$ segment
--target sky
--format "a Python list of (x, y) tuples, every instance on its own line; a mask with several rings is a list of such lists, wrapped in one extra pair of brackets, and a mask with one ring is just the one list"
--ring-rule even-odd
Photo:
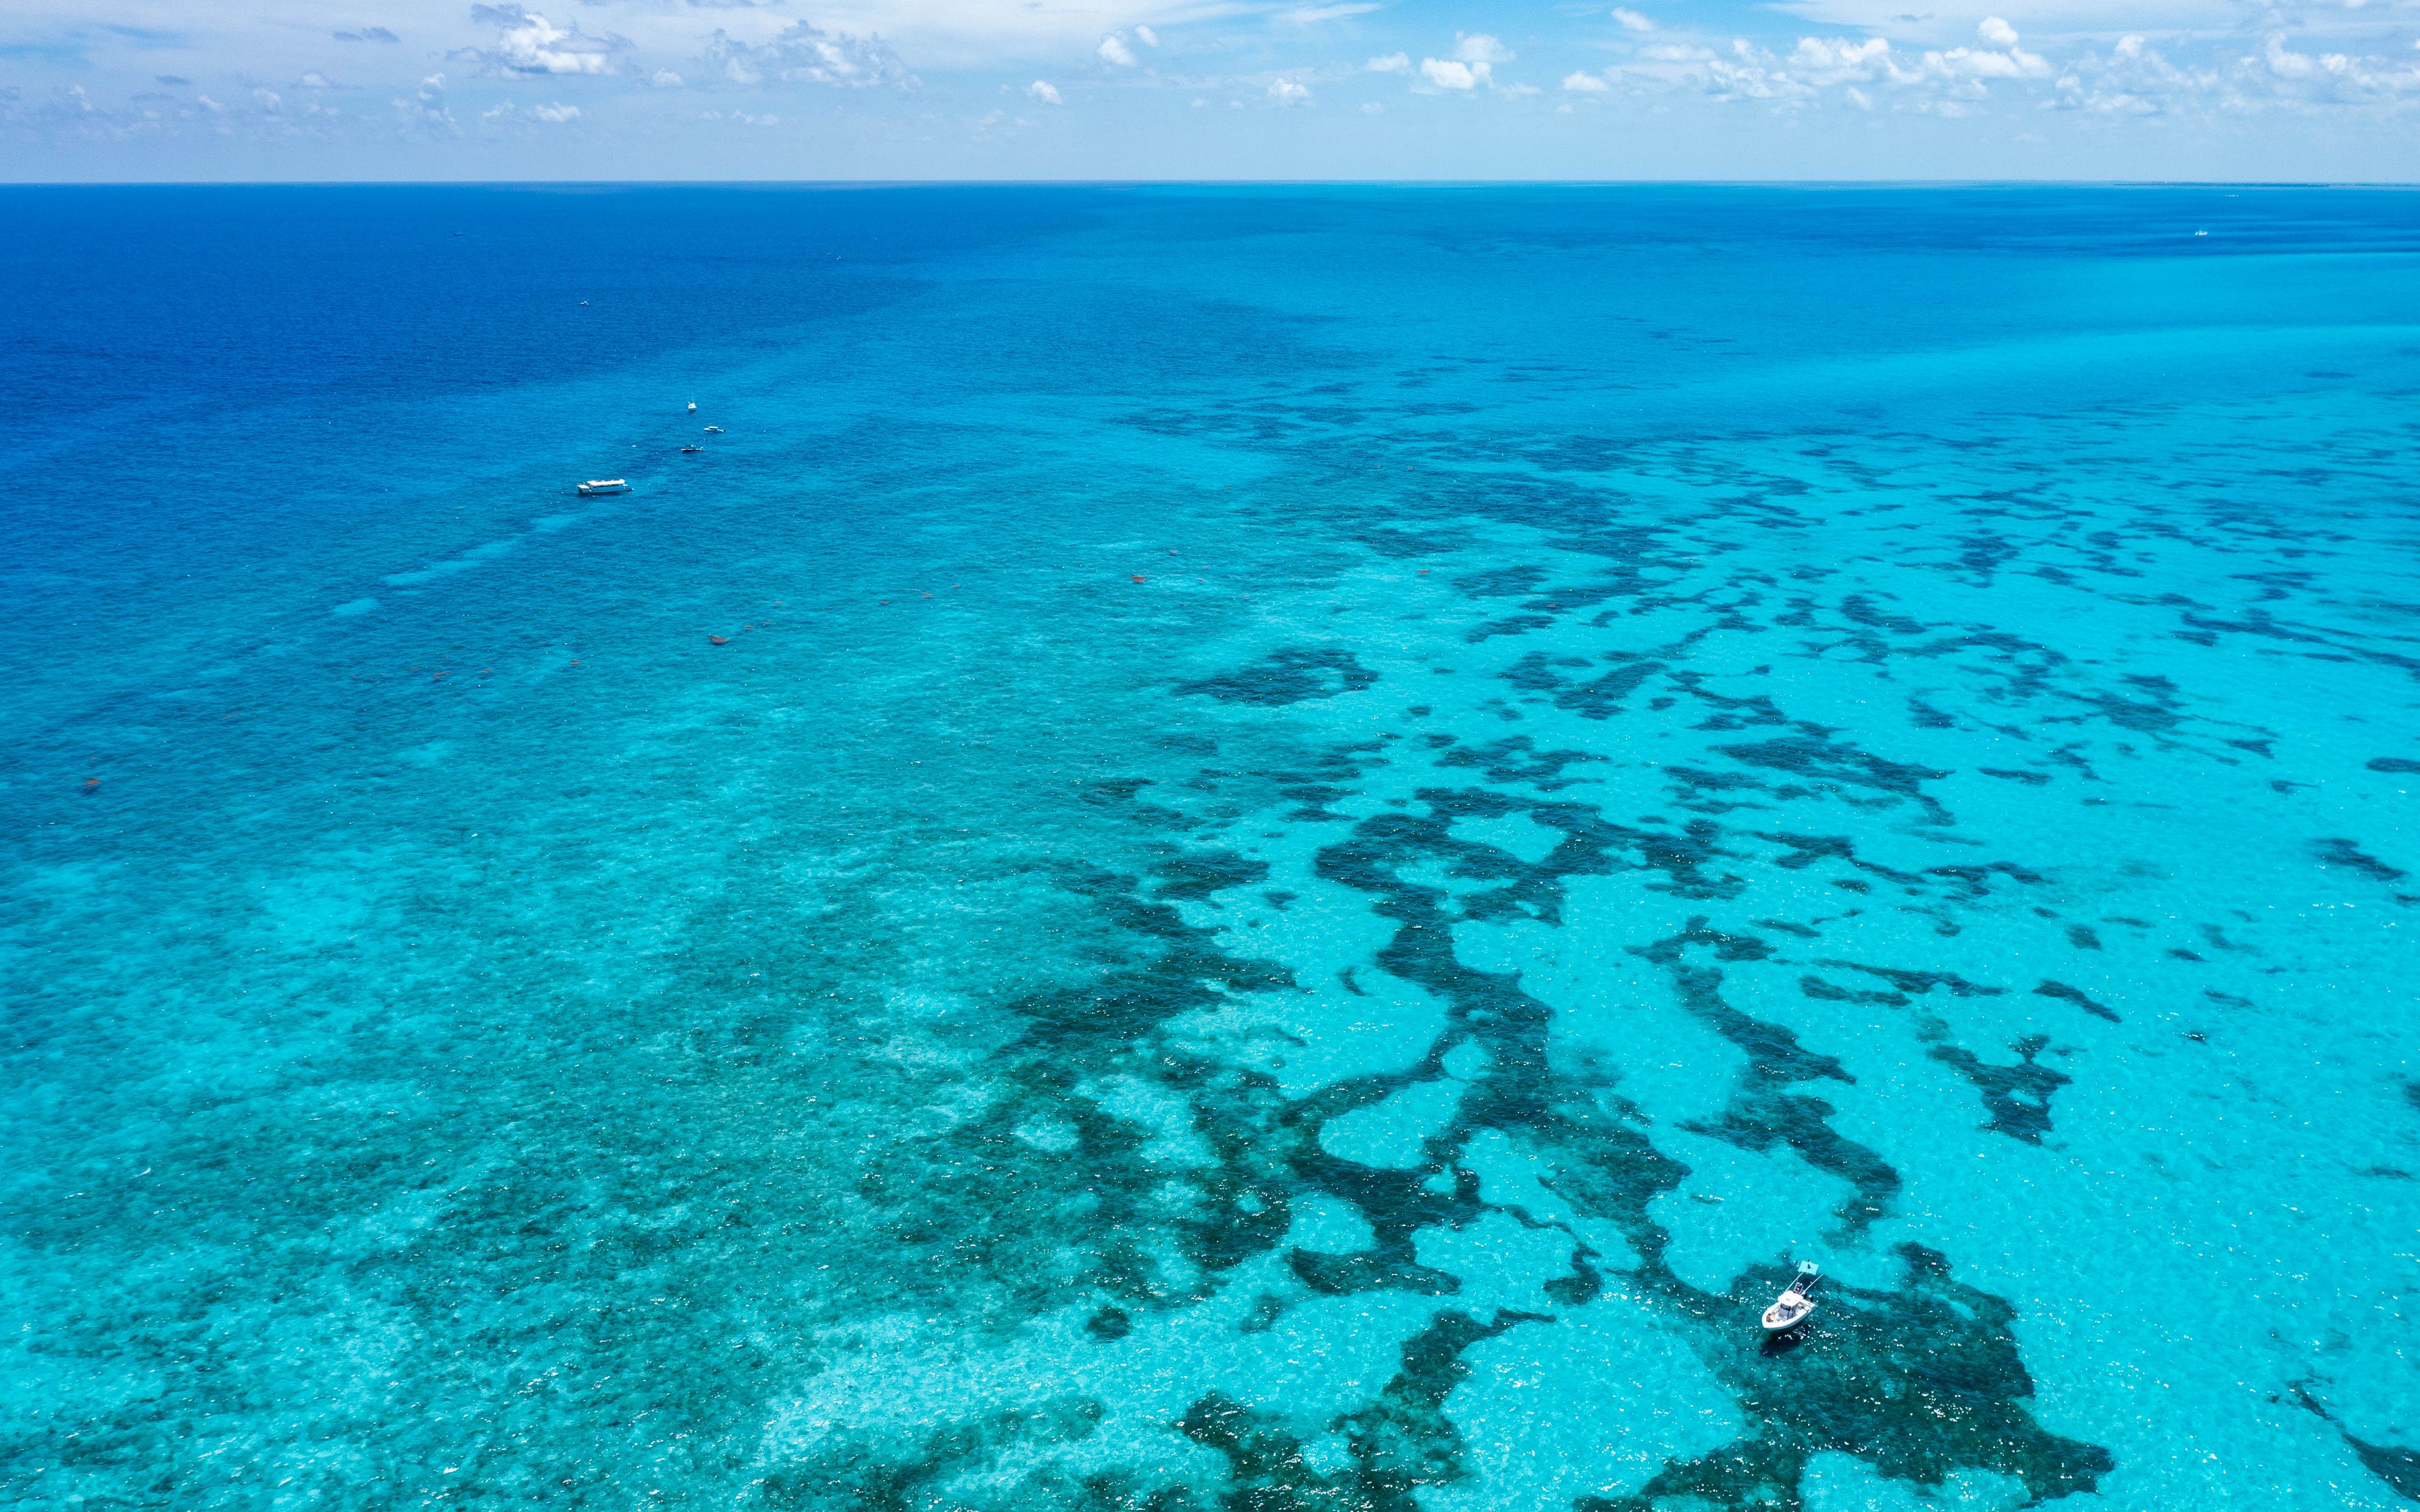
[(0, 180), (1143, 179), (2169, 179), (2407, 181), (2420, 177), (2420, 0), (1637, 0), (1637, 8), (1470, 0), (10, 0), (0, 8)]

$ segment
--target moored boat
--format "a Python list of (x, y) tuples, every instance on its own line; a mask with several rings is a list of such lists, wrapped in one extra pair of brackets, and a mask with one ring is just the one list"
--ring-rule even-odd
[(1766, 1332), (1776, 1334), (1783, 1333), (1801, 1325), (1811, 1314), (1817, 1306), (1811, 1296), (1820, 1275), (1820, 1268), (1815, 1262), (1804, 1261), (1799, 1264), (1797, 1274), (1791, 1284), (1762, 1314), (1761, 1324)]
[(582, 496), (626, 493), (630, 491), (630, 486), (627, 481), (622, 479), (592, 480), (578, 484), (578, 492)]

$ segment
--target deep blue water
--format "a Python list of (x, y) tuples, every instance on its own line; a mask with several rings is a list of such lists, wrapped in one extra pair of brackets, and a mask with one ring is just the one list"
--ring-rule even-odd
[[(2414, 1000), (2420, 768), (2420, 196), (2385, 191), (1973, 189), (0, 190), (0, 988), (5, 1003), (0, 1488), (19, 1506), (1362, 1510), (2389, 1507), (2420, 1499), (2420, 1064)], [(1813, 1325), (1770, 1349), (1754, 1316), (1800, 1259), (1827, 1273)]]

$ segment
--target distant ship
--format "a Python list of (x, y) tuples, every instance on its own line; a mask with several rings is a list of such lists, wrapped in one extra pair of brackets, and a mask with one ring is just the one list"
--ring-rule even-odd
[(582, 496), (626, 493), (630, 491), (630, 486), (624, 479), (592, 480), (578, 484), (578, 492)]

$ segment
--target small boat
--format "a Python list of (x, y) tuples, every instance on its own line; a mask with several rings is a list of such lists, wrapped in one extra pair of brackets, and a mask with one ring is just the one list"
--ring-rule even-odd
[(591, 480), (578, 484), (578, 492), (583, 496), (627, 493), (630, 491), (630, 486), (623, 479)]
[(705, 426), (705, 433), (711, 434), (720, 434), (723, 433), (723, 427), (717, 425)]
[(1792, 1283), (1762, 1314), (1761, 1322), (1763, 1329), (1770, 1334), (1780, 1334), (1799, 1326), (1811, 1315), (1817, 1305), (1811, 1295), (1820, 1276), (1820, 1268), (1815, 1262), (1806, 1261), (1799, 1264), (1797, 1273)]
[(697, 409), (695, 402), (689, 402), (686, 412), (694, 413)]
[(679, 450), (685, 454), (693, 454), (702, 452), (703, 448), (695, 444), (686, 444)]

